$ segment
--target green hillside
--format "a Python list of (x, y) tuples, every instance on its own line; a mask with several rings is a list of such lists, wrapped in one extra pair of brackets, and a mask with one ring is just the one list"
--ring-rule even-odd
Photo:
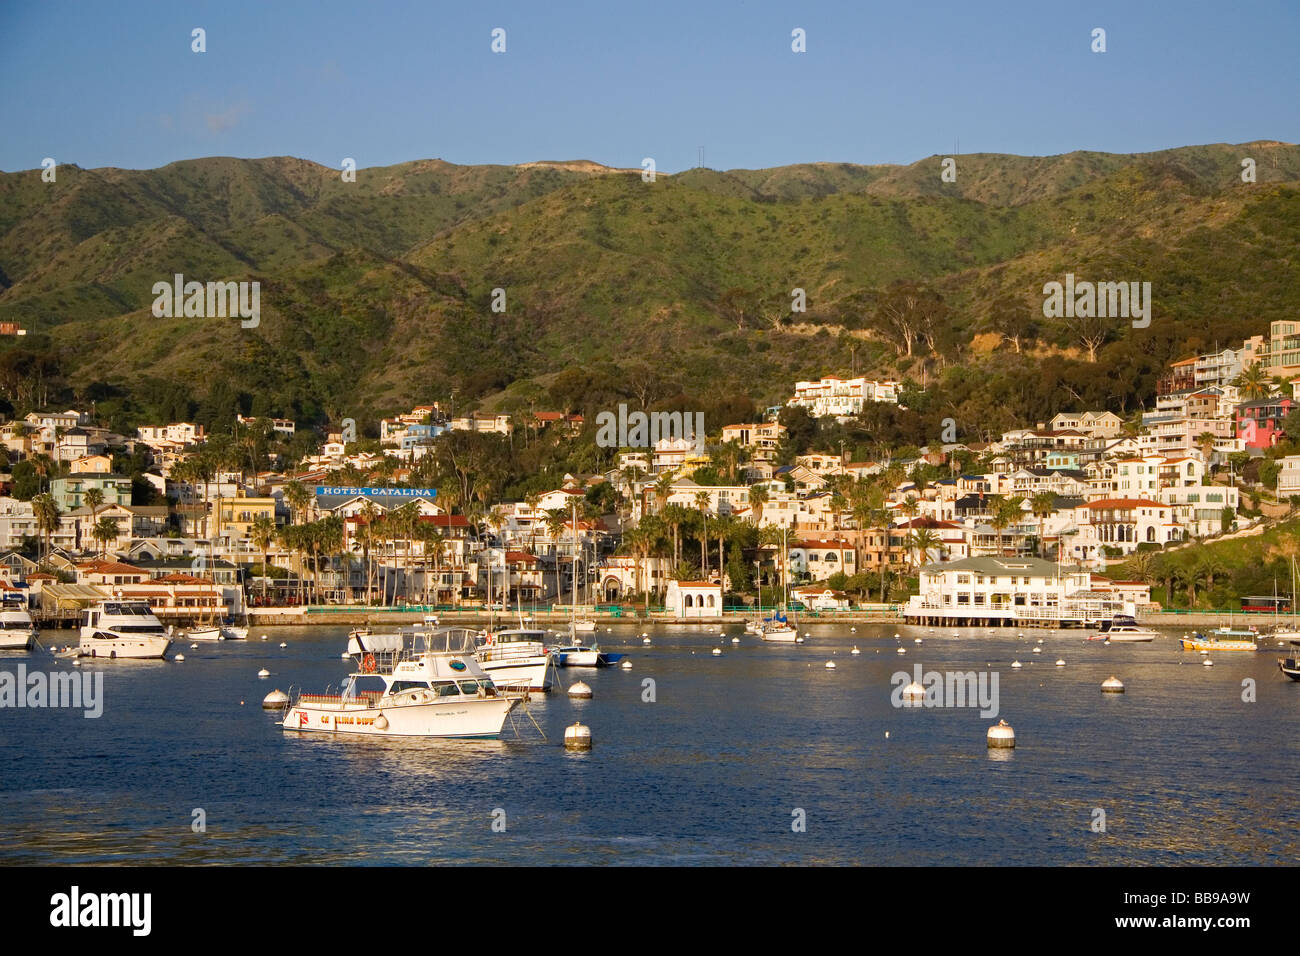
[[(335, 171), (293, 158), (194, 160), (146, 171), (59, 167), (57, 184), (42, 183), (39, 171), (0, 175), (0, 321), (19, 322), (30, 334), (0, 343), (0, 412), (23, 413), (33, 401), (94, 400), (123, 427), (161, 415), (223, 416), (233, 408), (283, 414), (317, 425), (349, 415), (361, 422), (419, 401), (454, 400), (457, 408), (600, 407), (614, 399), (767, 405), (785, 399), (794, 378), (856, 371), (904, 378), (926, 392), (913, 398), (918, 438), (952, 415), (966, 436), (1087, 404), (1129, 411), (1151, 398), (1158, 371), (1170, 358), (1260, 332), (1300, 306), (1300, 148), (1282, 143), (1188, 147), (1143, 155), (959, 156), (957, 183), (942, 183), (938, 156), (907, 166), (801, 165), (767, 170), (692, 170), (645, 183), (637, 171), (614, 171), (583, 162), (464, 167), (433, 160), (360, 171), (352, 184)], [(1042, 284), (1067, 272), (1096, 280), (1151, 281), (1155, 305), (1151, 327), (1137, 330), (1120, 319), (1088, 331), (1042, 317)], [(262, 324), (251, 330), (230, 319), (154, 318), (151, 287), (179, 272), (189, 279), (261, 281)], [(1258, 183), (1240, 182), (1241, 156), (1256, 158)], [(790, 311), (795, 287), (806, 290), (807, 312)], [(490, 309), (496, 288), (506, 290), (505, 314)]]

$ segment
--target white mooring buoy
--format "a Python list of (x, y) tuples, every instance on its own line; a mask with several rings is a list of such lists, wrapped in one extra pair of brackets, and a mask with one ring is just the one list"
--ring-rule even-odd
[(1015, 747), (1015, 736), (1014, 729), (1003, 720), (1000, 720), (997, 725), (991, 726), (987, 733), (987, 747), (991, 749), (1009, 749)]
[(1011, 668), (1016, 669), (1020, 669), (1023, 665), (1017, 660), (1012, 662)]
[(1055, 667), (1062, 667), (1066, 666), (1066, 662), (1062, 659), (1058, 659), (1055, 663)]
[(580, 723), (579, 721), (565, 729), (564, 744), (566, 750), (581, 751), (591, 750), (592, 745), (592, 738), (590, 728)]
[(632, 661), (624, 659), (621, 663), (621, 669), (632, 669)]
[(918, 637), (914, 639), (914, 643), (920, 645), (918, 644), (922, 644), (922, 638)]
[(259, 671), (257, 676), (264, 679), (270, 676), (270, 672), (264, 668)]
[(268, 639), (268, 635), (264, 634), (259, 638), (263, 641), (267, 641)]
[(720, 648), (712, 648), (712, 656), (721, 656), (722, 652)]
[(855, 656), (860, 655), (860, 650), (854, 645), (850, 653)]
[(652, 640), (648, 637), (643, 637), (642, 641), (643, 645), (650, 645)]
[(1101, 686), (1102, 693), (1124, 693), (1125, 689), (1124, 684), (1116, 677), (1112, 675), (1104, 681)]
[(835, 669), (836, 665), (834, 661), (828, 661), (824, 664), (826, 669)]
[(926, 694), (925, 688), (919, 683), (913, 681), (904, 687), (902, 693), (903, 701), (905, 706), (919, 704), (924, 701)]
[(262, 706), (265, 709), (281, 709), (289, 703), (289, 696), (284, 692), (276, 688), (263, 699)]
[(906, 653), (906, 649), (901, 647), (897, 648), (897, 653), (901, 655)]
[(183, 662), (185, 659), (183, 653), (178, 653), (173, 659), (174, 661), (179, 662)]
[(569, 686), (568, 693), (569, 697), (575, 699), (591, 699), (593, 695), (592, 688), (586, 683), (579, 680)]
[(1202, 662), (1202, 666), (1213, 666), (1213, 661), (1207, 657)]
[(740, 641), (739, 637), (732, 637), (731, 640), (732, 645), (736, 645), (740, 643)]
[(1037, 654), (1042, 652), (1042, 648), (1037, 646), (1036, 646), (1032, 648), (1032, 653), (1033, 653)]

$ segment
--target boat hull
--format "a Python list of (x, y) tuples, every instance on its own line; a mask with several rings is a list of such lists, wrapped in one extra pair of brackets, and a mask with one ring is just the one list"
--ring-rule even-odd
[(596, 630), (596, 623), (593, 621), (588, 621), (580, 620), (573, 623), (574, 630), (580, 633), (594, 633)]
[(553, 684), (552, 666), (554, 662), (551, 656), (541, 657), (511, 658), (492, 660), (478, 659), (479, 666), (493, 681), (496, 685), (512, 691), (527, 689), (532, 691), (549, 692)]
[(36, 636), (34, 631), (0, 630), (0, 650), (28, 650), (34, 646)]
[(762, 640), (766, 642), (781, 643), (797, 643), (798, 639), (798, 633), (795, 628), (774, 628), (764, 629), (760, 634)]
[(169, 637), (133, 637), (119, 636), (112, 639), (82, 638), (79, 645), (79, 656), (100, 659), (163, 659), (171, 642)]
[(1180, 643), (1184, 651), (1256, 651), (1258, 646), (1252, 641), (1230, 641), (1226, 640), (1218, 641), (1181, 638)]
[(1292, 658), (1287, 659), (1278, 659), (1279, 669), (1293, 681), (1300, 681), (1300, 659)]
[(499, 696), (486, 698), (464, 698), (423, 703), (392, 703), (385, 706), (372, 706), (362, 703), (314, 703), (308, 698), (289, 707), (281, 726), (288, 731), (341, 735), (428, 738), (499, 738), (505, 719), (518, 700)]
[(1115, 643), (1129, 643), (1152, 642), (1157, 635), (1155, 632), (1138, 632), (1120, 633), (1108, 632), (1102, 635), (1102, 639)]
[(186, 634), (188, 640), (196, 642), (217, 642), (227, 640), (220, 627), (201, 627), (189, 630)]
[(600, 653), (598, 649), (590, 648), (577, 648), (573, 649), (562, 649), (557, 652), (560, 665), (567, 667), (595, 667), (600, 665)]

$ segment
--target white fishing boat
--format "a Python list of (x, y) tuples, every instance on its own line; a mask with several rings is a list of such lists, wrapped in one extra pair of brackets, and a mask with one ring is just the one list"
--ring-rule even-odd
[(145, 601), (113, 599), (101, 601), (96, 607), (85, 610), (80, 633), (79, 656), (115, 659), (154, 659), (163, 658), (172, 638)]
[(0, 612), (0, 650), (24, 650), (32, 648), (36, 643), (37, 630), (30, 613), (24, 608), (6, 604)]
[(420, 627), (400, 630), (393, 634), (355, 634), (349, 638), (348, 654), (356, 663), (356, 670), (345, 681), (339, 694), (291, 694), (281, 726), (286, 730), (333, 734), (438, 738), (498, 738), (507, 717), (520, 698), (504, 695), (475, 659), (475, 636), (471, 630), (453, 627), (438, 629)]
[(550, 692), (552, 685), (556, 655), (545, 647), (546, 631), (521, 627), (479, 632), (476, 655), (479, 664), (498, 686), (511, 691), (535, 691)]
[(228, 640), (222, 628), (215, 625), (202, 625), (189, 628), (185, 633), (186, 639), (196, 642), (216, 642)]

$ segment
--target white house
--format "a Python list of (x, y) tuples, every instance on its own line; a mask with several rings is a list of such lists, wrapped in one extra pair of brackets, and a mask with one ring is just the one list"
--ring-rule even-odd
[(679, 620), (719, 620), (722, 614), (722, 585), (706, 582), (670, 581), (665, 598), (665, 608)]

